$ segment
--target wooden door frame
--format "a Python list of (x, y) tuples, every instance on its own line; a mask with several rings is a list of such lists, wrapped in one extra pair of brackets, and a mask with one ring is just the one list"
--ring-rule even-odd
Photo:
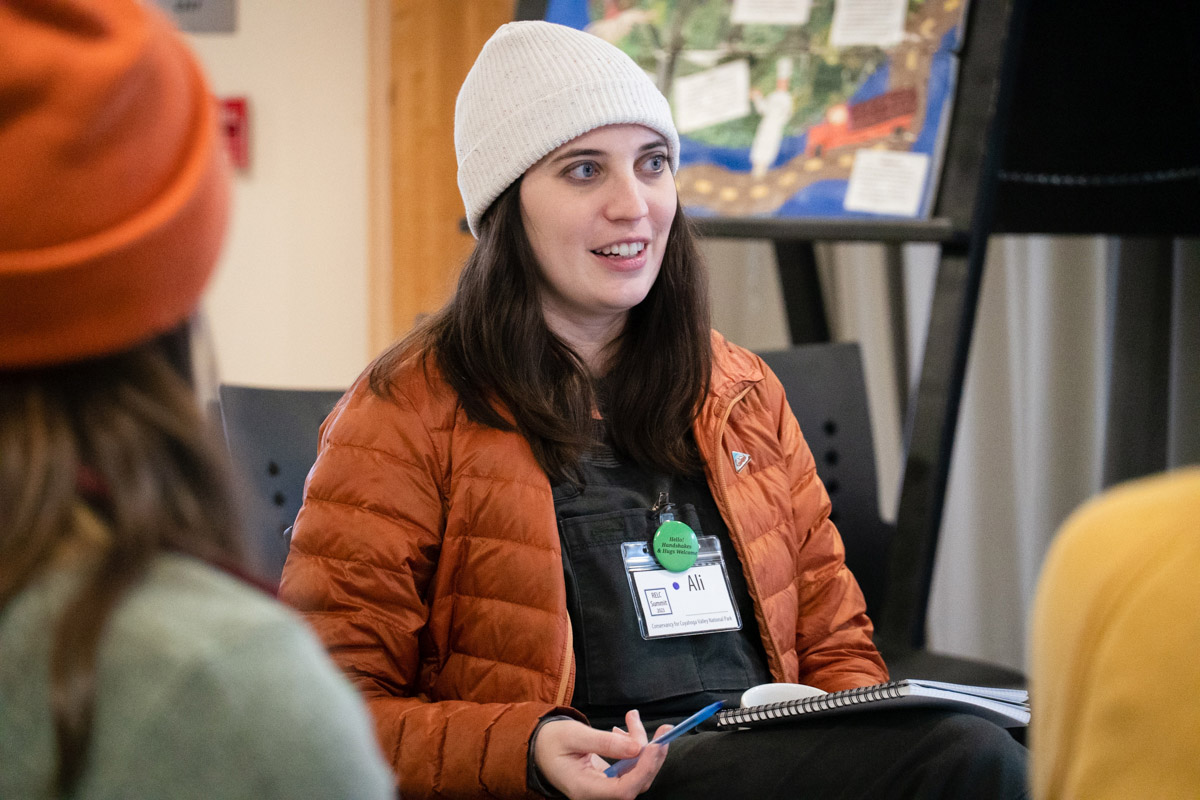
[[(368, 343), (372, 358), (409, 329), (419, 315), (435, 311), (448, 297), (462, 261), (470, 251), (473, 239), (458, 227), (463, 214), (451, 161), (445, 148), (452, 147), (453, 104), (459, 87), (482, 45), (496, 28), (513, 18), (513, 0), (473, 0), (469, 3), (431, 3), (426, 0), (368, 0), (368, 214)], [(437, 171), (431, 183), (433, 198), (414, 197), (414, 175)], [(436, 159), (413, 159), (414, 141), (420, 147), (436, 142)], [(406, 87), (416, 95), (413, 102), (399, 95)], [(433, 216), (422, 216), (428, 207), (439, 209)], [(414, 101), (433, 97), (435, 102), (423, 105)]]

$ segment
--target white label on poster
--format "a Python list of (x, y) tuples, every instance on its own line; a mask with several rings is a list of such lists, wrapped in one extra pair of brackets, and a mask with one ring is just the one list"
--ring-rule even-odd
[(844, 47), (858, 45), (889, 47), (899, 43), (903, 40), (907, 0), (836, 0), (830, 34), (830, 44), (835, 47)]
[(686, 133), (712, 125), (747, 116), (750, 112), (750, 75), (748, 61), (738, 60), (698, 73), (676, 79), (673, 93), (676, 124), (680, 133)]
[(914, 217), (918, 214), (928, 168), (929, 159), (926, 154), (862, 149), (856, 152), (844, 203), (845, 210)]
[(735, 24), (803, 25), (808, 22), (811, 9), (811, 0), (734, 0), (730, 21)]

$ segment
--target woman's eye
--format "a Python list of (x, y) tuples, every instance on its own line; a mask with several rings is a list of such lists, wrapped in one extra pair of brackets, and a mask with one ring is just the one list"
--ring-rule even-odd
[(666, 157), (660, 154), (656, 154), (649, 157), (646, 162), (647, 168), (651, 171), (656, 173), (663, 171), (666, 167)]
[(569, 170), (568, 175), (573, 178), (578, 179), (590, 179), (596, 176), (597, 172), (596, 165), (590, 162), (584, 162), (574, 166)]

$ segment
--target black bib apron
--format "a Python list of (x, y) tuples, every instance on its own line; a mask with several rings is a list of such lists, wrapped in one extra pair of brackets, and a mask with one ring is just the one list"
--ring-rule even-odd
[[(606, 442), (587, 454), (581, 464), (582, 487), (567, 482), (554, 487), (554, 501), (559, 523), (568, 609), (573, 628), (577, 678), (572, 703), (599, 728), (622, 725), (625, 711), (638, 707), (644, 719), (684, 716), (717, 699), (735, 704), (744, 689), (771, 679), (741, 564), (703, 475), (665, 477), (620, 458)], [(660, 491), (667, 491), (681, 519), (701, 536), (716, 536), (720, 542), (734, 601), (742, 621), (742, 630), (647, 640), (642, 639), (620, 549), (623, 542), (648, 541), (653, 531), (648, 512)]]

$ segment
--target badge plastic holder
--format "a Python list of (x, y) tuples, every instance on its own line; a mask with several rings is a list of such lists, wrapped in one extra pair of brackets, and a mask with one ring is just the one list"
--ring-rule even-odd
[(733, 593), (718, 536), (699, 536), (699, 550), (695, 563), (687, 572), (669, 573), (686, 581), (690, 571), (703, 567), (719, 567), (726, 595), (729, 599), (734, 624), (718, 628), (710, 628), (672, 633), (651, 634), (639, 597), (635, 574), (639, 572), (657, 571), (668, 573), (656, 560), (646, 541), (622, 542), (622, 558), (640, 633), (644, 640), (648, 640), (740, 630), (742, 625), (737, 605), (733, 600)]

